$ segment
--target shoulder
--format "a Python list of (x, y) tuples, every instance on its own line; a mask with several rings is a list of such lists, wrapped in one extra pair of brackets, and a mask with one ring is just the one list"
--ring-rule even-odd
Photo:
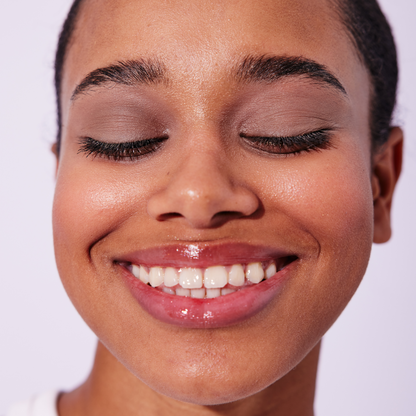
[(58, 391), (52, 391), (41, 395), (33, 397), (33, 398), (27, 401), (16, 404), (13, 406), (11, 406), (5, 416), (58, 416), (57, 409), (57, 400), (59, 393)]

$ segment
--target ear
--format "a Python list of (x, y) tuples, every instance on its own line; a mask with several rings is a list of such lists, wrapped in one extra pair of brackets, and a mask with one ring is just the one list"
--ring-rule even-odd
[(373, 157), (372, 178), (373, 201), (374, 207), (374, 232), (373, 241), (376, 243), (383, 243), (389, 241), (391, 234), (391, 227), (390, 216), (393, 193), (397, 182), (401, 172), (402, 164), (403, 138), (403, 131), (398, 127), (394, 127), (390, 130), (389, 139)]
[(52, 152), (55, 156), (56, 163), (55, 174), (55, 179), (57, 174), (59, 163), (58, 145), (56, 141), (51, 147), (51, 150)]

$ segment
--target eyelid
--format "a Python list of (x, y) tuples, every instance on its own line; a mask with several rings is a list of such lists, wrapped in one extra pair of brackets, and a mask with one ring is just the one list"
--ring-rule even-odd
[(168, 139), (168, 136), (155, 137), (155, 138), (132, 141), (124, 142), (109, 142), (97, 140), (90, 137), (81, 137), (79, 140), (80, 147), (77, 153), (85, 153), (87, 157), (92, 156), (93, 158), (98, 157), (104, 158), (109, 160), (120, 161), (129, 159), (132, 161), (139, 159), (139, 158), (155, 151), (162, 145), (164, 141)]
[[(285, 156), (299, 154), (305, 152), (324, 150), (333, 147), (331, 140), (332, 129), (321, 129), (294, 136), (251, 136), (244, 133), (240, 133), (240, 137), (244, 139), (254, 149), (271, 154)], [(168, 135), (148, 139), (124, 142), (109, 142), (101, 141), (88, 137), (81, 137), (79, 140), (80, 147), (77, 154), (85, 153), (87, 157), (92, 156), (92, 158), (98, 157), (115, 161), (123, 161), (127, 160), (134, 161), (159, 149), (168, 138)]]
[(332, 140), (333, 129), (321, 129), (294, 136), (266, 136), (248, 135), (245, 133), (240, 133), (240, 137), (251, 143), (249, 144), (258, 150), (273, 154), (283, 155), (298, 154), (303, 152), (318, 151), (333, 147)]

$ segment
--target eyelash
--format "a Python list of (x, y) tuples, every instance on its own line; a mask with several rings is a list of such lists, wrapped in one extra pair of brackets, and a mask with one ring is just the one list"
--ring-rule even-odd
[[(295, 136), (273, 137), (251, 136), (241, 133), (240, 137), (249, 142), (250, 146), (264, 152), (286, 156), (299, 154), (305, 152), (318, 151), (331, 148), (331, 137), (328, 130), (323, 129)], [(159, 149), (168, 137), (162, 137), (130, 142), (112, 143), (98, 141), (90, 137), (82, 137), (79, 142), (81, 146), (77, 154), (85, 153), (87, 157), (101, 157), (110, 160), (118, 161), (128, 159), (132, 161), (136, 160), (145, 155), (153, 152)]]
[(319, 130), (295, 136), (272, 137), (250, 136), (243, 133), (239, 136), (249, 142), (250, 146), (264, 152), (286, 156), (299, 154), (304, 152), (319, 151), (333, 147), (331, 143), (331, 135), (329, 130), (325, 129)]
[(130, 142), (112, 143), (102, 142), (89, 137), (82, 137), (79, 142), (81, 146), (78, 151), (78, 154), (85, 153), (87, 157), (92, 156), (93, 158), (100, 157), (110, 160), (118, 161), (128, 159), (132, 161), (155, 151), (161, 147), (163, 143), (168, 137), (161, 137), (149, 139)]

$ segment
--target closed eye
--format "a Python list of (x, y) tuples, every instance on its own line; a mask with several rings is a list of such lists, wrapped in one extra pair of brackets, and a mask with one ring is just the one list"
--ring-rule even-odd
[(242, 133), (240, 135), (251, 147), (268, 153), (284, 155), (297, 154), (304, 152), (318, 151), (334, 147), (331, 143), (331, 132), (327, 129), (322, 129), (300, 135), (292, 136), (253, 136)]
[(116, 161), (127, 160), (134, 161), (145, 155), (153, 152), (160, 148), (164, 141), (168, 139), (168, 136), (162, 136), (156, 138), (126, 142), (113, 143), (100, 141), (89, 137), (82, 137), (79, 141), (80, 147), (77, 154), (84, 153), (88, 157), (90, 156), (94, 158), (99, 157)]

